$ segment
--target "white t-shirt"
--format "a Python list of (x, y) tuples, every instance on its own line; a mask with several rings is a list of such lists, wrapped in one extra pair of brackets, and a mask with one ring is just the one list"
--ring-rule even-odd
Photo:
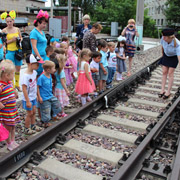
[(97, 76), (99, 74), (99, 62), (95, 62), (92, 58), (92, 60), (90, 64), (90, 68), (94, 68), (98, 70), (98, 72), (96, 72)]
[[(31, 101), (37, 98), (37, 80), (36, 82), (37, 73), (34, 69), (32, 74), (28, 74), (24, 73), (22, 77), (21, 75), (20, 82), (21, 85), (26, 85), (27, 87), (28, 96), (30, 101)], [(22, 100), (26, 101), (23, 93), (22, 98)]]
[(108, 60), (108, 67), (116, 67), (117, 61), (116, 53), (114, 52), (108, 52), (109, 57)]

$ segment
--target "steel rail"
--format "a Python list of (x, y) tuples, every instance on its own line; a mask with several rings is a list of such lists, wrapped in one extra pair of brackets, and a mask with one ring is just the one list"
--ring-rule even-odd
[(106, 99), (110, 99), (113, 96), (117, 96), (117, 93), (124, 88), (124, 86), (128, 85), (132, 82), (138, 77), (142, 75), (144, 74), (142, 73), (148, 72), (151, 67), (157, 67), (157, 66), (159, 59), (147, 66), (124, 81), (120, 84), (109, 90), (105, 92), (94, 100), (86, 105), (80, 108), (62, 120), (58, 122), (31, 138), (26, 142), (21, 144), (18, 148), (6, 154), (2, 157), (0, 159), (0, 180), (4, 179), (3, 180), (15, 171), (21, 167), (29, 161), (35, 151), (40, 152), (55, 142), (56, 142), (58, 136), (64, 135), (65, 134), (77, 126), (77, 122), (85, 120), (88, 116), (90, 116), (93, 111), (96, 111), (103, 107), (105, 103), (105, 101), (104, 97), (109, 97)]
[[(139, 173), (143, 165), (142, 164), (146, 155), (146, 154), (149, 149), (150, 143), (152, 143), (153, 140), (155, 136), (156, 136), (162, 131), (162, 127), (163, 127), (168, 123), (170, 114), (172, 113), (180, 101), (180, 97), (178, 97), (174, 103), (172, 105), (166, 112), (163, 116), (157, 123), (145, 138), (137, 148), (132, 154), (124, 163), (113, 177), (112, 180), (132, 180), (136, 178), (137, 174), (138, 171)], [(179, 174), (179, 170), (180, 168), (178, 160), (176, 157), (177, 160), (176, 161), (177, 167), (174, 166), (174, 171), (176, 178), (177, 176), (177, 170)], [(177, 179), (171, 179), (174, 180), (179, 180)], [(179, 158), (179, 155), (178, 156)]]

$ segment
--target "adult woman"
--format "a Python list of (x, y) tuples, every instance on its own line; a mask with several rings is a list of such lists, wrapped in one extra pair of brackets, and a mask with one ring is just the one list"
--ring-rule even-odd
[[(38, 14), (34, 23), (35, 28), (30, 32), (30, 37), (32, 49), (32, 53), (36, 55), (43, 61), (46, 57), (46, 52), (45, 50), (47, 46), (47, 41), (44, 31), (43, 33), (43, 29), (45, 29), (48, 21), (49, 16), (47, 12), (47, 11), (40, 10)], [(40, 64), (39, 63), (39, 67), (37, 71), (37, 75), (40, 76), (40, 75), (43, 71), (42, 65)]]
[[(174, 79), (174, 71), (178, 64), (178, 60), (180, 63), (180, 41), (175, 38), (174, 33), (174, 29), (169, 28), (162, 30), (162, 37), (161, 41), (163, 56), (160, 62), (161, 65), (162, 63), (162, 75), (163, 73), (162, 79), (161, 92), (157, 95), (161, 98), (165, 99), (169, 98), (170, 94), (171, 94), (170, 91), (171, 91)], [(165, 88), (167, 77), (168, 75), (168, 88), (166, 92), (165, 93)]]
[(131, 74), (132, 61), (134, 56), (135, 50), (136, 49), (134, 40), (135, 36), (139, 37), (139, 35), (136, 29), (135, 24), (136, 24), (134, 19), (129, 19), (128, 22), (128, 24), (124, 29), (121, 34), (121, 35), (126, 37), (126, 56), (130, 57), (129, 58), (129, 65), (128, 72), (127, 76), (130, 76)]
[(88, 16), (87, 14), (83, 16), (82, 21), (83, 19), (83, 24), (82, 24), (77, 27), (76, 36), (74, 47), (75, 50), (77, 48), (82, 49), (83, 44), (82, 40), (85, 32), (86, 32), (92, 28), (92, 26), (88, 23), (90, 23), (90, 19), (89, 14)]
[(20, 71), (22, 63), (22, 60), (20, 60), (16, 59), (15, 53), (17, 52), (18, 48), (16, 44), (17, 38), (20, 38), (22, 40), (21, 32), (20, 32), (19, 28), (15, 27), (14, 26), (14, 19), (16, 18), (16, 14), (14, 10), (13, 10), (8, 13), (10, 14), (8, 14), (5, 12), (1, 14), (1, 19), (6, 20), (7, 27), (2, 30), (2, 32), (7, 33), (7, 37), (6, 46), (7, 44), (6, 51), (6, 59), (7, 59), (11, 60), (14, 64), (16, 69), (15, 74), (15, 85), (13, 82), (13, 86), (19, 91), (21, 91), (19, 84)]

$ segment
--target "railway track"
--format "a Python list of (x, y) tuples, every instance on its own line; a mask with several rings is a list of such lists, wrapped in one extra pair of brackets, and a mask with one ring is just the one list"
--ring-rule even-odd
[[(115, 180), (137, 180), (144, 179), (142, 180), (166, 179), (175, 180), (179, 178), (179, 173), (180, 167), (178, 159), (180, 151), (179, 143), (180, 117), (180, 96), (180, 90), (178, 87), (180, 80), (180, 71), (177, 70), (175, 74), (175, 81), (171, 97), (167, 100), (159, 99), (157, 95), (160, 89), (161, 68), (158, 66), (156, 61), (121, 83), (103, 94), (90, 103), (74, 112), (67, 117), (40, 133), (23, 144), (17, 149), (7, 154), (0, 159), (0, 178), (4, 179), (7, 177), (23, 179), (44, 179), (56, 179), (79, 180), (106, 180), (110, 179)], [(23, 172), (19, 175), (13, 172), (20, 168)]]

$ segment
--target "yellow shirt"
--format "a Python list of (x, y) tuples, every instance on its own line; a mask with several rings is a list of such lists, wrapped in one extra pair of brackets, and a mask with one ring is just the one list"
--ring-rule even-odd
[[(14, 51), (18, 50), (18, 49), (16, 45), (16, 41), (13, 42), (8, 44), (7, 45), (7, 50), (12, 51)], [(6, 32), (8, 33), (7, 36), (7, 40), (10, 40), (14, 38), (12, 37), (19, 37), (19, 34), (18, 29), (17, 27), (17, 32), (15, 33), (10, 33)]]

